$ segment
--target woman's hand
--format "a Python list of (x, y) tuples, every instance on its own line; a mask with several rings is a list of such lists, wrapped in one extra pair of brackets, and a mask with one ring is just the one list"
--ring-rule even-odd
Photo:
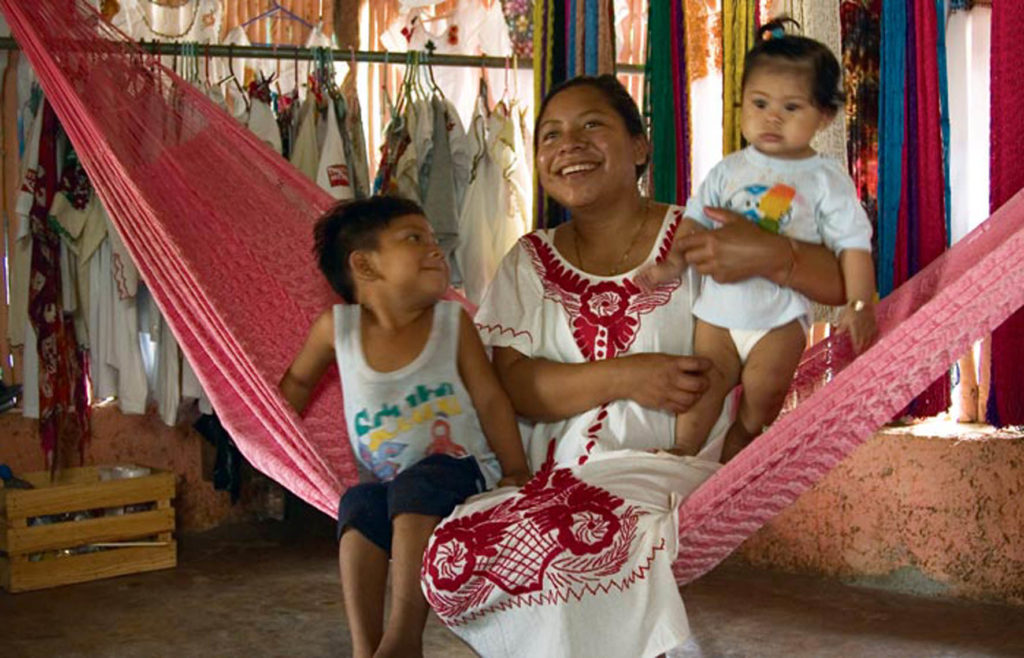
[(621, 370), (622, 398), (630, 399), (645, 407), (678, 414), (687, 411), (700, 397), (708, 386), (706, 372), (711, 366), (711, 362), (705, 358), (693, 356), (681, 356), (657, 353), (627, 355), (618, 359)]
[(846, 299), (839, 262), (833, 253), (821, 245), (795, 241), (764, 230), (737, 213), (723, 208), (705, 207), (705, 215), (723, 225), (719, 229), (686, 235), (676, 239), (677, 248), (684, 250), (686, 261), (701, 274), (707, 275), (721, 283), (732, 283), (755, 277), (766, 278), (782, 286), (791, 288), (822, 304), (837, 305), (845, 303)]
[(524, 469), (523, 471), (511, 472), (505, 475), (498, 481), (497, 486), (502, 487), (508, 486), (521, 487), (527, 483), (530, 479), (530, 473)]
[(711, 219), (722, 224), (718, 230), (698, 232), (678, 238), (677, 243), (685, 254), (686, 261), (700, 273), (711, 277), (721, 283), (730, 283), (747, 279), (756, 276), (764, 276), (769, 272), (784, 272), (789, 266), (789, 248), (782, 239), (763, 230), (736, 212), (722, 208), (706, 207), (705, 214)]

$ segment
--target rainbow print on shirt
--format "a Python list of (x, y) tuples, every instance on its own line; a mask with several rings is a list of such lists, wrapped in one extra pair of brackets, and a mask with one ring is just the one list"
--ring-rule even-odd
[(732, 196), (727, 203), (727, 207), (743, 215), (763, 229), (776, 234), (781, 233), (791, 218), (792, 202), (796, 195), (796, 191), (793, 187), (780, 183), (771, 186), (756, 184), (746, 186)]

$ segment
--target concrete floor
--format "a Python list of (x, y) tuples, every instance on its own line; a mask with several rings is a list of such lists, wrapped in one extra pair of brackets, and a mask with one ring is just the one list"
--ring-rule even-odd
[[(345, 656), (350, 653), (337, 582), (335, 548), (330, 524), (319, 518), (295, 522), (225, 527), (181, 539), (178, 569), (14, 595), (0, 592), (0, 657), (194, 656)], [(825, 657), (1024, 656), (1024, 609), (914, 597), (878, 590), (848, 587), (832, 581), (758, 571), (727, 564), (683, 590), (694, 634), (688, 645), (672, 653), (673, 658), (769, 656), (804, 656)], [(426, 655), (463, 658), (474, 654), (432, 618), (426, 634)]]

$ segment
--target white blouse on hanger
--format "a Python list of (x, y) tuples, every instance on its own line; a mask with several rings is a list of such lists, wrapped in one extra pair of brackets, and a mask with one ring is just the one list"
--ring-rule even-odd
[(120, 11), (112, 18), (111, 23), (126, 34), (137, 41), (142, 39), (151, 40), (195, 42), (200, 43), (218, 43), (223, 15), (223, 2), (218, 0), (191, 0), (178, 7), (169, 6), (149, 0), (120, 0)]
[(335, 101), (328, 94), (328, 105), (325, 119), (326, 125), (326, 134), (324, 143), (321, 151), (317, 170), (316, 181), (318, 185), (336, 199), (353, 199), (355, 196), (336, 112)]
[[(487, 8), (478, 0), (461, 0), (454, 11), (446, 18), (431, 20), (419, 9), (413, 9), (399, 16), (380, 37), (382, 47), (389, 52), (424, 51), (428, 41), (433, 42), (436, 54), (505, 56), (512, 54), (512, 45), (500, 3), (494, 2)], [(476, 69), (468, 67), (440, 66), (434, 69), (435, 80), (445, 95), (455, 106), (464, 125), (468, 125), (472, 117), (478, 86), (478, 77)], [(489, 71), (489, 79), (496, 84), (502, 78), (503, 71)]]

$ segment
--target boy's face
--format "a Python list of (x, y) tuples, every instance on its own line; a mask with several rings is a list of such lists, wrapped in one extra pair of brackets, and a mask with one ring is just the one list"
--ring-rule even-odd
[(764, 154), (785, 159), (800, 159), (813, 155), (814, 151), (810, 144), (817, 131), (827, 126), (832, 120), (832, 114), (824, 112), (813, 104), (810, 72), (789, 66), (761, 65), (749, 74), (743, 94), (741, 112), (741, 130), (746, 140)]
[(395, 218), (378, 234), (378, 247), (369, 254), (378, 278), (378, 282), (394, 287), (404, 294), (422, 295), (426, 298), (439, 299), (446, 292), (449, 281), (449, 269), (448, 264), (434, 236), (432, 228), (424, 216), (413, 214)]

